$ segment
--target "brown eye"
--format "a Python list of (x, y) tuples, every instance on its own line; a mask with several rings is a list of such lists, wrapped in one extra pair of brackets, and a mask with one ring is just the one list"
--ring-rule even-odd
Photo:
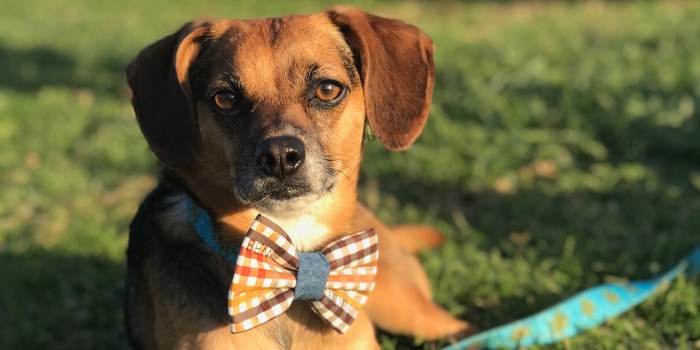
[(230, 91), (221, 91), (214, 94), (213, 100), (215, 104), (220, 110), (227, 111), (231, 110), (235, 107), (236, 99), (234, 94)]
[(315, 93), (316, 98), (322, 101), (332, 101), (338, 98), (341, 94), (343, 90), (341, 86), (337, 83), (333, 82), (321, 82), (317, 87)]

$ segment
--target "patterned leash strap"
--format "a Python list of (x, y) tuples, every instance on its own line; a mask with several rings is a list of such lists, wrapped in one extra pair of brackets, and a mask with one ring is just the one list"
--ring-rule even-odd
[(671, 270), (654, 279), (643, 281), (633, 281), (625, 283), (613, 283), (600, 285), (584, 291), (564, 301), (538, 313), (517, 321), (491, 329), (460, 341), (442, 350), (452, 350), (478, 348), (483, 349), (516, 349), (536, 345), (552, 344), (579, 334), (591, 328), (601, 325), (607, 320), (627, 311), (648, 298), (656, 292), (665, 289), (670, 282), (682, 274), (689, 275), (700, 273), (700, 246), (694, 249), (687, 257)]

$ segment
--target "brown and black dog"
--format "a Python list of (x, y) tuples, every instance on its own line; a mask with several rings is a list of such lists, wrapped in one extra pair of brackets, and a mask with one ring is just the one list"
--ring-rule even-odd
[[(431, 245), (440, 237), (429, 229), (410, 227), (391, 231), (357, 201), (356, 187), (367, 121), (377, 139), (390, 150), (406, 149), (419, 136), (428, 115), (433, 85), (433, 42), (416, 27), (353, 9), (341, 8), (314, 15), (255, 20), (192, 22), (143, 50), (126, 70), (134, 109), (147, 143), (163, 165), (160, 185), (146, 198), (133, 221), (129, 240), (125, 322), (133, 347), (141, 349), (378, 349), (373, 325), (390, 332), (434, 339), (471, 330), (468, 323), (455, 319), (433, 302), (426, 274), (410, 251), (414, 249), (407, 234), (417, 233), (415, 240)], [(185, 200), (188, 196), (205, 208), (215, 223), (217, 240), (231, 246), (239, 245), (256, 215), (262, 213), (286, 230), (300, 252), (316, 251), (332, 240), (356, 231), (374, 228), (379, 238), (379, 262), (376, 286), (360, 315), (345, 335), (339, 335), (310, 310), (308, 302), (295, 302), (285, 314), (251, 330), (231, 335), (228, 328), (227, 291), (235, 268), (201, 241), (188, 220)]]

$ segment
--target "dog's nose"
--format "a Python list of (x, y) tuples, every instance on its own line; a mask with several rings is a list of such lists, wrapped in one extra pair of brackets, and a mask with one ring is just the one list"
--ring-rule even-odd
[(263, 140), (256, 145), (255, 155), (258, 168), (267, 176), (273, 176), (281, 180), (295, 173), (301, 166), (305, 159), (305, 150), (303, 142), (296, 137), (286, 136), (282, 136)]

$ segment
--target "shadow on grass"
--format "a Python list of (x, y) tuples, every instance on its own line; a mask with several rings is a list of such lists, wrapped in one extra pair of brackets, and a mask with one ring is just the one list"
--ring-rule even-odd
[(3, 286), (0, 290), (0, 339), (3, 349), (127, 349), (126, 336), (122, 326), (122, 298), (124, 269), (121, 263), (95, 257), (87, 257), (72, 255), (65, 255), (45, 250), (33, 250), (26, 253), (16, 255), (4, 253), (0, 255), (0, 274)]
[(8, 89), (23, 92), (31, 92), (39, 90), (45, 86), (55, 86), (73, 88), (87, 88), (99, 93), (106, 93), (116, 96), (122, 94), (125, 85), (124, 70), (127, 63), (115, 58), (105, 57), (99, 59), (97, 63), (93, 65), (81, 62), (76, 58), (48, 47), (36, 47), (28, 49), (17, 49), (8, 47), (0, 42), (0, 89)]

